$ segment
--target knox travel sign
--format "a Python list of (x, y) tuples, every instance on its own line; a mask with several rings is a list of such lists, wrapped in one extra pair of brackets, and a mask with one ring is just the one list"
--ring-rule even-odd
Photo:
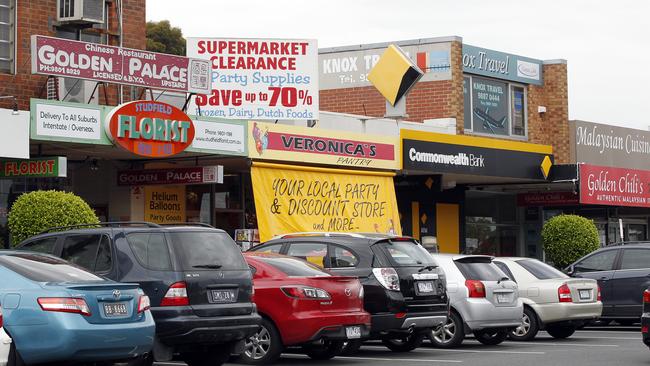
[(176, 155), (189, 147), (194, 139), (195, 129), (193, 122), (184, 112), (177, 108), (165, 103), (153, 101), (136, 101), (119, 105), (107, 115), (106, 132), (115, 144), (137, 155), (145, 157), (161, 158)]

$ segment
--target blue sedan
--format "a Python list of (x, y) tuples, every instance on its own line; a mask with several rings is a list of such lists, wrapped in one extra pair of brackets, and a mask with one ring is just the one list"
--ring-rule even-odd
[(9, 366), (50, 362), (66, 362), (129, 361), (133, 364), (149, 364), (151, 360), (150, 353), (153, 345), (155, 326), (149, 307), (149, 300), (136, 284), (123, 284), (104, 279), (61, 259), (48, 255), (30, 252), (0, 251), (0, 301), (2, 305), (5, 331), (13, 338), (9, 359)]

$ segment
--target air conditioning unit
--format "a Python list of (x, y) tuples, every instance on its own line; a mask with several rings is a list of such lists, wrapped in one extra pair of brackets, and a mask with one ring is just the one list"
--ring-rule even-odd
[(99, 90), (96, 90), (93, 99), (89, 101), (92, 92), (95, 87), (96, 82), (81, 79), (60, 77), (58, 82), (59, 90), (59, 97), (61, 101), (98, 105), (99, 96)]
[(99, 24), (104, 23), (105, 0), (57, 0), (57, 21), (64, 23), (89, 24)]

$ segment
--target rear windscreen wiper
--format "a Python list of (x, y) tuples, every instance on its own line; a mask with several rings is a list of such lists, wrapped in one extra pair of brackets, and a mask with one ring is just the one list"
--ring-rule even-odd
[(439, 267), (436, 265), (427, 265), (429, 266), (425, 266), (419, 269), (418, 272), (421, 272), (425, 270), (429, 270), (429, 271)]
[(218, 264), (202, 264), (198, 265), (194, 265), (191, 267), (196, 268), (201, 268), (214, 269), (218, 269), (222, 267), (222, 265)]

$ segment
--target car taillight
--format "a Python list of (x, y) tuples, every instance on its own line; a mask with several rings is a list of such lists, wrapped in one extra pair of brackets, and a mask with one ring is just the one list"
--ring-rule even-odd
[(145, 295), (141, 295), (138, 302), (138, 313), (140, 313), (145, 312), (145, 311), (150, 309), (150, 301), (149, 297)]
[(566, 283), (564, 284), (558, 288), (558, 294), (559, 302), (572, 302), (571, 292), (567, 284)]
[(602, 301), (601, 289), (600, 286), (597, 286), (597, 301)]
[(189, 305), (189, 299), (187, 293), (187, 287), (185, 282), (176, 282), (170, 286), (168, 290), (162, 300), (160, 306), (185, 306)]
[(322, 289), (318, 288), (303, 286), (288, 286), (286, 287), (282, 287), (281, 289), (285, 295), (289, 297), (301, 299), (329, 300), (331, 299), (330, 294), (326, 291)]
[(84, 299), (78, 298), (38, 298), (37, 300), (43, 311), (62, 312), (73, 313), (80, 314), (84, 316), (90, 316), (91, 314), (90, 310), (87, 304)]
[(485, 287), (483, 283), (481, 281), (477, 280), (466, 280), (464, 285), (468, 288), (469, 292), (469, 297), (472, 298), (485, 298), (486, 296)]
[(398, 274), (394, 268), (373, 268), (373, 273), (376, 278), (382, 286), (389, 290), (400, 291), (400, 283)]
[(4, 327), (3, 326), (3, 316), (1, 310), (0, 312), (0, 328)]
[(365, 295), (364, 287), (361, 285), (360, 284), (360, 288), (358, 296), (361, 299), (363, 299)]
[(648, 326), (642, 326), (641, 331), (643, 333), (648, 333)]
[(643, 302), (646, 303), (650, 303), (650, 292), (649, 290), (645, 290), (643, 294)]

